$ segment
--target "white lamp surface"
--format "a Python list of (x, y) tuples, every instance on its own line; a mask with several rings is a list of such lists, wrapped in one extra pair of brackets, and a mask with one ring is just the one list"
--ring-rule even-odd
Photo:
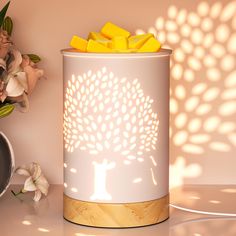
[(163, 49), (158, 53), (112, 54), (100, 54), (80, 53), (63, 50), (64, 76), (64, 194), (72, 198), (83, 201), (109, 203), (131, 203), (155, 200), (169, 194), (168, 185), (169, 149), (168, 145), (169, 133), (169, 57), (172, 51)]

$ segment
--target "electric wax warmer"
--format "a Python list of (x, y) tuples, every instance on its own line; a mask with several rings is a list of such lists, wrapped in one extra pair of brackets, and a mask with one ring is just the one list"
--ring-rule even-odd
[(171, 50), (163, 49), (156, 53), (132, 53), (126, 54), (80, 53), (70, 49), (62, 50), (63, 57), (64, 83), (64, 217), (71, 222), (84, 225), (102, 227), (131, 227), (149, 225), (163, 221), (169, 217), (168, 180), (169, 156), (168, 140), (169, 136), (169, 61)]

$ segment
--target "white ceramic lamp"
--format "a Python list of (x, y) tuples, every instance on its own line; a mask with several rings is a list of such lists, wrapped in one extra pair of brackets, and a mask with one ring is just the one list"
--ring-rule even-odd
[(78, 53), (72, 50), (63, 50), (64, 104), (64, 216), (67, 220), (84, 225), (104, 227), (130, 227), (154, 224), (162, 221), (168, 218), (168, 184), (169, 150), (168, 144), (169, 132), (169, 60), (171, 51), (163, 49), (157, 53), (111, 54)]

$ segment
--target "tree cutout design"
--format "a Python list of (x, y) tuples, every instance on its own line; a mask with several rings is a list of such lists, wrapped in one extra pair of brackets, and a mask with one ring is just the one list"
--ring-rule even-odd
[(109, 164), (107, 159), (104, 159), (102, 163), (99, 163), (94, 161), (93, 164), (95, 169), (94, 184), (95, 187), (93, 195), (89, 198), (92, 200), (97, 200), (95, 199), (104, 200), (111, 200), (112, 198), (112, 196), (107, 192), (106, 187), (106, 175), (107, 170), (110, 170), (114, 168), (116, 164), (114, 163), (116, 162), (109, 162)]
[[(73, 75), (66, 85), (64, 108), (64, 135), (65, 149), (69, 152), (73, 152), (77, 148), (88, 153), (94, 157), (101, 155), (107, 158), (106, 153), (115, 152), (124, 158), (123, 163), (128, 166), (133, 161), (144, 162), (143, 156), (156, 149), (159, 121), (157, 115), (152, 108), (153, 100), (149, 96), (145, 96), (138, 79), (129, 80), (125, 77), (121, 78), (117, 77), (104, 66), (102, 69), (94, 73), (90, 70), (82, 75), (77, 76)], [(110, 199), (111, 197), (105, 190), (106, 171), (115, 167), (115, 164), (107, 161), (100, 163), (93, 161), (96, 179), (100, 179), (100, 183), (94, 183), (103, 187), (103, 193), (99, 193), (96, 187), (92, 199)], [(156, 186), (152, 167), (149, 171)]]
[[(191, 155), (195, 156), (210, 152), (220, 153), (233, 152), (236, 146), (236, 126), (235, 121), (236, 117), (236, 72), (235, 68), (236, 60), (236, 49), (235, 45), (236, 37), (235, 31), (236, 27), (236, 1), (217, 2), (210, 4), (205, 1), (199, 1), (194, 11), (189, 11), (183, 8), (179, 9), (174, 5), (169, 6), (167, 10), (167, 16), (161, 16), (157, 18), (153, 26), (149, 27), (147, 31), (156, 35), (158, 39), (162, 42), (164, 47), (173, 49), (173, 55), (171, 63), (171, 89), (170, 94), (171, 130), (170, 134), (174, 157), (172, 160), (171, 170), (178, 169), (178, 160)], [(198, 170), (194, 173), (187, 176), (181, 175), (182, 181), (184, 177), (198, 177), (203, 172)], [(181, 170), (184, 172), (192, 165), (189, 157), (186, 166)], [(145, 30), (137, 30), (136, 33), (145, 33)], [(176, 183), (169, 183), (173, 186)], [(200, 165), (198, 169), (202, 169)]]

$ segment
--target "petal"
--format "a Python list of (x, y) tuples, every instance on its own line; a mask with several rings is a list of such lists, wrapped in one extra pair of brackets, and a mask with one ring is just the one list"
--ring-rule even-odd
[(28, 87), (26, 75), (26, 73), (24, 72), (19, 72), (14, 75), (17, 77), (17, 78), (19, 82), (24, 88), (27, 93)]
[(26, 176), (30, 176), (30, 173), (28, 169), (24, 167), (19, 167), (15, 170), (15, 174), (16, 173), (20, 175)]
[(30, 172), (33, 179), (35, 181), (40, 177), (42, 172), (39, 164), (36, 163), (34, 162), (30, 164)]
[(6, 70), (6, 63), (4, 59), (0, 58), (0, 67), (5, 70)]
[(24, 67), (29, 65), (30, 64), (30, 60), (28, 55), (26, 54), (22, 56), (22, 60), (21, 67), (24, 68)]
[(24, 67), (24, 71), (25, 71), (27, 75), (28, 89), (28, 94), (31, 94), (34, 89), (39, 78), (43, 76), (43, 70), (41, 70), (37, 68), (32, 67), (32, 66), (29, 65)]
[(29, 102), (28, 97), (24, 92), (23, 95), (21, 97), (19, 102), (18, 103), (19, 106), (17, 107), (19, 110), (19, 111), (24, 113), (29, 111)]
[(5, 91), (1, 93), (0, 98), (1, 102), (3, 103), (7, 97), (7, 93)]
[(35, 191), (37, 189), (33, 181), (32, 177), (30, 177), (26, 179), (24, 186), (24, 190), (27, 191)]
[(21, 95), (23, 94), (25, 89), (22, 85), (17, 79), (16, 77), (12, 76), (10, 76), (9, 81), (7, 85), (6, 89), (8, 96), (12, 97), (16, 97)]
[(37, 202), (40, 200), (42, 195), (40, 190), (36, 190), (35, 193), (33, 200)]
[(21, 53), (17, 50), (13, 49), (12, 51), (11, 49), (11, 53), (13, 56), (13, 61), (9, 64), (8, 69), (8, 73), (14, 73), (14, 72), (19, 70), (19, 67), (22, 62), (22, 57)]
[(1, 47), (0, 50), (0, 58), (4, 59), (8, 53), (9, 51), (9, 47)]
[(38, 189), (45, 195), (49, 194), (48, 193), (49, 184), (47, 180), (43, 174), (41, 174), (41, 176), (36, 180), (35, 184)]

